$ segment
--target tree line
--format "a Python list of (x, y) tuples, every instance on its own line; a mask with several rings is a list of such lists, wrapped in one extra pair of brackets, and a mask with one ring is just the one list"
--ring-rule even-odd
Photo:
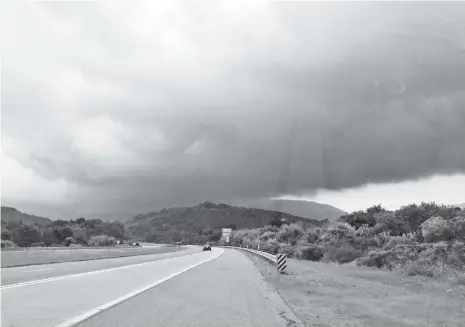
[(1, 237), (2, 241), (2, 247), (16, 245), (21, 247), (42, 246), (70, 246), (73, 244), (78, 244), (84, 246), (107, 246), (116, 244), (118, 241), (122, 241), (126, 239), (125, 231), (123, 223), (117, 221), (111, 222), (105, 222), (99, 219), (86, 219), (82, 217), (75, 220), (56, 220), (44, 225), (38, 224), (25, 224), (21, 221), (12, 221), (6, 222), (2, 221), (1, 227), (2, 227)]

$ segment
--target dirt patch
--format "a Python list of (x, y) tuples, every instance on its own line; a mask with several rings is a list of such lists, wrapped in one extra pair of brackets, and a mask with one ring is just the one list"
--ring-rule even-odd
[(341, 265), (329, 263), (321, 263), (288, 259), (288, 274), (284, 275), (277, 274), (275, 266), (265, 260), (252, 255), (248, 254), (268, 282), (273, 285), (290, 307), (308, 326), (331, 327), (365, 326), (388, 327), (396, 326), (403, 327), (465, 327), (465, 286), (455, 281), (445, 280), (441, 281), (415, 277), (409, 277), (393, 272), (352, 265)]
[(111, 258), (131, 256), (156, 254), (160, 253), (173, 252), (187, 249), (185, 247), (171, 246), (161, 246), (159, 247), (152, 247), (130, 248), (126, 247), (116, 248), (102, 248), (92, 249), (88, 248), (84, 249), (54, 250), (36, 250), (32, 249), (25, 251), (1, 251), (1, 268), (41, 264), (45, 264), (67, 262), (102, 259)]

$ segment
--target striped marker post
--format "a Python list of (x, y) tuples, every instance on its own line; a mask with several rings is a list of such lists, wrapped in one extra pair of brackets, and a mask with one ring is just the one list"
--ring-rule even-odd
[(285, 273), (286, 271), (286, 263), (287, 255), (284, 253), (280, 253), (282, 254), (277, 254), (277, 268), (279, 273)]

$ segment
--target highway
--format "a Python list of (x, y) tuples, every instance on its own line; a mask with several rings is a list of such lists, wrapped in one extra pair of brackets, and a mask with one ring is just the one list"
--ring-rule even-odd
[(279, 295), (263, 278), (247, 255), (237, 250), (213, 248), (211, 252), (203, 252), (195, 246), (179, 252), (131, 257), (2, 269), (2, 327), (62, 327), (77, 326), (81, 327), (100, 326), (104, 327), (173, 326), (303, 326)]
[(31, 281), (82, 273), (97, 271), (125, 266), (147, 262), (180, 256), (193, 253), (199, 253), (198, 247), (186, 247), (183, 251), (159, 253), (155, 254), (135, 256), (83, 261), (80, 261), (42, 265), (35, 265), (7, 268), (2, 268), (1, 281), (3, 286)]

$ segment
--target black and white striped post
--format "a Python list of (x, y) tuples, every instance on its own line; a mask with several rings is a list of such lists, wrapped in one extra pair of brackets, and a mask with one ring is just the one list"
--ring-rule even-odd
[(286, 271), (286, 262), (287, 256), (285, 253), (281, 253), (276, 255), (277, 259), (277, 268), (279, 273), (285, 273)]

